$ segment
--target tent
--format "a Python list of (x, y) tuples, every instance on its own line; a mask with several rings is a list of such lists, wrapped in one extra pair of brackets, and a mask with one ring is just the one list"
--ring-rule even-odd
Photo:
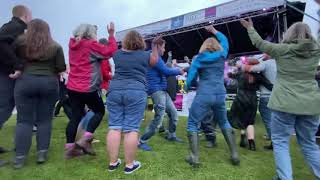
[[(298, 13), (287, 5), (288, 2), (284, 0), (233, 0), (233, 1), (204, 9), (179, 16), (153, 23), (122, 31), (116, 33), (116, 37), (119, 42), (123, 39), (126, 33), (131, 30), (136, 30), (143, 35), (147, 42), (160, 34), (166, 41), (166, 51), (173, 51), (173, 57), (177, 59), (183, 59), (184, 56), (191, 58), (196, 55), (200, 47), (204, 40), (212, 35), (206, 32), (203, 27), (211, 24), (215, 26), (218, 30), (222, 32), (228, 37), (230, 45), (230, 54), (237, 56), (242, 54), (255, 53), (258, 51), (252, 45), (248, 38), (247, 34), (238, 21), (240, 18), (252, 17), (255, 24), (255, 27), (264, 39), (268, 39), (269, 41), (278, 42), (281, 38), (282, 32), (293, 23), (303, 19), (303, 14)], [(305, 3), (299, 2), (290, 2), (291, 5), (303, 11), (305, 8)]]

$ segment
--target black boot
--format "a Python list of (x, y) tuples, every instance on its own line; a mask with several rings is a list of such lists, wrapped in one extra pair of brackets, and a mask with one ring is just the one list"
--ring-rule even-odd
[(16, 156), (14, 160), (13, 165), (14, 169), (19, 169), (23, 168), (23, 165), (24, 167), (26, 157), (24, 156)]
[(199, 140), (198, 133), (194, 133), (188, 132), (189, 147), (190, 153), (186, 158), (186, 160), (192, 167), (197, 168), (200, 166), (199, 157)]
[(48, 157), (47, 156), (48, 151), (46, 150), (40, 150), (39, 152), (38, 150), (37, 157), (37, 162), (38, 164), (42, 164), (46, 162)]
[(269, 150), (273, 150), (273, 145), (271, 141), (271, 144), (267, 146), (264, 146), (264, 149)]
[(239, 155), (236, 147), (237, 145), (236, 146), (235, 136), (233, 131), (230, 127), (230, 129), (222, 129), (222, 132), (227, 143), (229, 147), (231, 154), (231, 160), (233, 165), (239, 165), (240, 163)]
[(216, 136), (214, 135), (206, 135), (206, 139), (207, 143), (206, 147), (209, 148), (213, 148), (217, 146), (216, 140)]
[(247, 147), (248, 143), (247, 144), (247, 139), (245, 134), (241, 134), (241, 136), (240, 147), (245, 148)]
[(254, 151), (256, 151), (256, 147), (255, 142), (253, 139), (250, 139), (248, 140), (249, 144), (249, 150)]
[(0, 154), (6, 153), (9, 152), (9, 151), (2, 147), (0, 147)]

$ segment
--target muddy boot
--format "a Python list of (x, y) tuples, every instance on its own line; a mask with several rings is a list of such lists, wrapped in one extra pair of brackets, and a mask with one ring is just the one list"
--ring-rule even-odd
[(192, 167), (197, 168), (200, 166), (199, 157), (199, 140), (198, 133), (195, 132), (195, 133), (188, 132), (189, 147), (190, 153), (186, 158), (186, 160)]
[(89, 155), (95, 156), (96, 154), (92, 146), (93, 136), (90, 136), (84, 135), (76, 142), (76, 146), (77, 146), (83, 150), (83, 152)]
[(65, 147), (65, 159), (69, 159), (77, 157), (84, 155), (83, 151), (82, 150), (82, 149), (75, 147), (77, 146), (73, 143), (74, 144), (66, 144)]
[(245, 148), (248, 146), (247, 139), (245, 134), (241, 134), (241, 136), (240, 147)]
[(256, 147), (255, 142), (253, 139), (249, 139), (248, 142), (249, 142), (249, 146), (248, 149), (252, 151), (256, 151)]
[(235, 136), (233, 131), (230, 127), (230, 129), (222, 129), (222, 132), (227, 143), (229, 147), (231, 154), (231, 160), (233, 165), (239, 165), (240, 163), (239, 155), (237, 149), (236, 145)]
[(264, 149), (269, 150), (273, 150), (273, 145), (271, 141), (270, 145), (264, 146)]

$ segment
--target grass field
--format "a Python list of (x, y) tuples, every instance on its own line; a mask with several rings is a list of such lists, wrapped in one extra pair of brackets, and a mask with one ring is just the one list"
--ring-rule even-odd
[[(105, 118), (96, 133), (96, 138), (102, 141), (94, 145), (98, 155), (94, 157), (85, 156), (77, 159), (67, 160), (63, 159), (65, 136), (65, 129), (67, 121), (66, 117), (54, 118), (53, 134), (49, 156), (49, 161), (43, 165), (36, 165), (35, 138), (33, 141), (33, 145), (30, 152), (26, 166), (20, 170), (14, 170), (10, 165), (0, 168), (0, 180), (72, 180), (125, 179), (135, 179), (139, 180), (146, 179), (160, 180), (175, 179), (179, 180), (194, 179), (208, 179), (217, 180), (221, 179), (250, 180), (270, 180), (275, 173), (275, 169), (272, 151), (267, 151), (263, 149), (263, 145), (270, 143), (263, 139), (264, 130), (259, 116), (257, 119), (256, 134), (257, 152), (252, 152), (245, 149), (240, 149), (241, 161), (241, 165), (237, 167), (232, 166), (229, 161), (229, 151), (221, 133), (218, 133), (218, 147), (213, 149), (209, 149), (205, 147), (205, 142), (201, 140), (201, 149), (200, 158), (202, 163), (202, 167), (196, 170), (192, 169), (184, 160), (187, 153), (188, 143), (180, 144), (165, 141), (163, 135), (156, 134), (151, 140), (150, 144), (153, 148), (153, 152), (145, 152), (139, 151), (137, 159), (143, 163), (140, 170), (131, 175), (124, 175), (123, 168), (111, 173), (106, 170), (107, 166), (107, 160), (105, 148), (105, 136), (107, 129), (107, 122)], [(315, 179), (305, 163), (296, 142), (295, 138), (292, 138), (291, 149), (295, 180), (310, 180)], [(13, 148), (13, 142), (15, 123), (15, 118), (12, 118), (0, 132), (0, 144), (3, 146)], [(183, 138), (187, 143), (186, 134), (186, 118), (180, 118), (177, 131), (177, 135)], [(13, 153), (0, 155), (1, 159), (12, 160)], [(152, 118), (152, 113), (148, 111), (147, 120), (143, 122), (142, 128), (146, 127), (146, 123)], [(120, 156), (123, 160), (123, 151)], [(239, 141), (239, 135), (236, 140)]]

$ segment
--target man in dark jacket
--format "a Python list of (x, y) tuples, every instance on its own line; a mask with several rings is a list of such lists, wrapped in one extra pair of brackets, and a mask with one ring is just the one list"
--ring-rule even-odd
[[(154, 118), (148, 126), (140, 140), (139, 148), (146, 151), (151, 151), (151, 147), (149, 147), (146, 143), (155, 133), (161, 124), (166, 111), (169, 118), (169, 133), (166, 140), (180, 142), (182, 141), (178, 138), (177, 138), (175, 133), (178, 120), (177, 111), (172, 100), (167, 92), (167, 76), (176, 76), (184, 73), (184, 71), (177, 68), (169, 68), (165, 65), (164, 61), (161, 57), (157, 64), (153, 67), (149, 69), (147, 73), (148, 93), (152, 98), (154, 106), (155, 114)], [(155, 43), (159, 47), (159, 55), (163, 56), (165, 49), (165, 42), (163, 39), (159, 39), (159, 41)]]
[[(23, 68), (23, 64), (21, 60), (16, 56), (13, 46), (14, 42), (19, 35), (23, 34), (27, 27), (27, 23), (31, 21), (32, 17), (31, 11), (26, 7), (22, 5), (18, 5), (13, 8), (12, 13), (13, 16), (11, 20), (0, 28), (0, 130), (3, 125), (9, 118), (15, 105), (14, 100), (13, 94), (14, 90), (15, 79), (19, 77)], [(4, 165), (6, 161), (0, 161), (0, 166)], [(0, 152), (5, 150), (2, 148), (0, 148)]]

